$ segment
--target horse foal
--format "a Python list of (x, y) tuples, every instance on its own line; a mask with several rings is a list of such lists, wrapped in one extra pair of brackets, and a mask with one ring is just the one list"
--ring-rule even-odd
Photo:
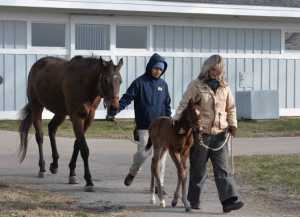
[[(152, 122), (149, 128), (149, 138), (146, 150), (150, 149), (152, 145), (154, 154), (152, 159), (151, 168), (151, 186), (150, 190), (151, 196), (150, 203), (155, 205), (155, 188), (154, 183), (156, 178), (158, 189), (158, 196), (160, 200), (160, 207), (166, 207), (159, 176), (159, 162), (168, 149), (171, 157), (176, 166), (178, 175), (178, 180), (177, 187), (175, 191), (172, 206), (176, 206), (180, 193), (180, 187), (182, 187), (182, 200), (186, 210), (188, 213), (191, 209), (187, 201), (187, 191), (186, 187), (187, 177), (187, 165), (189, 157), (189, 151), (194, 142), (193, 132), (198, 134), (202, 132), (202, 124), (201, 119), (202, 115), (201, 108), (202, 100), (194, 104), (192, 99), (190, 99), (187, 108), (183, 112), (180, 121), (175, 121), (174, 125), (171, 117), (159, 117)], [(185, 133), (181, 134), (178, 133), (181, 128), (185, 129)]]

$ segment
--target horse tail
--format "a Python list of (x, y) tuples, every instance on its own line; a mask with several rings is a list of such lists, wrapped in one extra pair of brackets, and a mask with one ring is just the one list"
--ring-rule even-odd
[(19, 150), (19, 154), (18, 154), (20, 158), (19, 162), (22, 163), (26, 156), (28, 143), (28, 133), (30, 128), (32, 124), (31, 107), (29, 103), (27, 103), (22, 109), (19, 113), (19, 123), (20, 123), (19, 127), (20, 141)]
[(147, 151), (152, 147), (152, 142), (150, 136), (148, 139), (148, 142), (145, 148), (146, 152)]

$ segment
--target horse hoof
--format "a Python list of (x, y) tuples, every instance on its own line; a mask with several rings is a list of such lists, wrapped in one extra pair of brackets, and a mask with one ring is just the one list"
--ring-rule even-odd
[(95, 192), (94, 186), (85, 186), (84, 191), (89, 192)]
[(73, 177), (69, 177), (69, 184), (79, 184), (79, 182), (76, 176), (71, 176)]
[(53, 168), (50, 164), (50, 168), (49, 168), (52, 174), (56, 174), (58, 171), (58, 167), (57, 169)]
[(186, 212), (191, 212), (191, 207), (187, 207), (189, 208), (186, 208)]
[(155, 200), (151, 200), (150, 203), (151, 204), (156, 204), (156, 201)]
[(165, 208), (166, 206), (165, 202), (162, 202), (160, 205), (160, 207)]
[(177, 202), (174, 202), (172, 201), (171, 205), (174, 207), (177, 205)]
[(46, 172), (39, 172), (38, 177), (41, 178), (46, 178)]

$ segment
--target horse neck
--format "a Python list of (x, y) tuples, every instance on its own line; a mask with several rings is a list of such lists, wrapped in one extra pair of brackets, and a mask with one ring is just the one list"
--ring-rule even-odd
[(96, 87), (99, 83), (100, 73), (101, 75), (102, 69), (101, 71), (98, 67), (94, 67), (96, 68), (87, 72), (85, 78), (84, 76), (84, 80), (83, 84), (89, 88), (93, 87), (93, 85), (96, 89)]

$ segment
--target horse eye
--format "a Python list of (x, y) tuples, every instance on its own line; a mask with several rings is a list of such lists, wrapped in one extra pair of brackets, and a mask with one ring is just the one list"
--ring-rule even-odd
[(106, 79), (104, 80), (105, 84), (108, 84), (110, 82)]

